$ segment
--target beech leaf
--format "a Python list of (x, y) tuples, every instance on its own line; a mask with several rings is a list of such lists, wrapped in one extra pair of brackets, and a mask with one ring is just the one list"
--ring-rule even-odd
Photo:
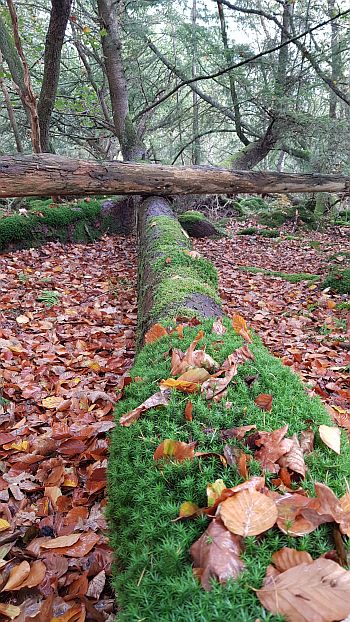
[(275, 502), (264, 494), (260, 493), (253, 489), (243, 490), (225, 500), (220, 507), (220, 516), (228, 530), (236, 534), (243, 536), (257, 535), (266, 531), (274, 525), (278, 516), (278, 512)]
[(320, 437), (325, 444), (336, 453), (340, 455), (340, 441), (341, 433), (339, 427), (333, 427), (325, 425), (320, 425), (319, 428)]
[(242, 538), (229, 532), (225, 527), (220, 519), (215, 518), (199, 539), (191, 546), (190, 551), (194, 564), (194, 569), (195, 573), (200, 579), (202, 587), (206, 590), (211, 590), (211, 580), (214, 579), (224, 584), (228, 579), (235, 579), (244, 568), (244, 564), (240, 558), (240, 554), (242, 549)]
[(165, 458), (172, 459), (180, 462), (188, 459), (192, 460), (194, 457), (194, 450), (197, 443), (192, 443), (188, 444), (183, 442), (177, 441), (170, 439), (165, 439), (157, 448), (153, 455), (154, 460), (159, 460)]
[(308, 564), (313, 562), (311, 555), (305, 551), (298, 551), (294, 549), (288, 547), (284, 547), (273, 554), (271, 560), (279, 572), (283, 572), (293, 567), (303, 563), (307, 563)]
[(26, 561), (24, 561), (12, 568), (10, 572), (9, 577), (5, 585), (2, 589), (2, 591), (10, 591), (15, 589), (22, 584), (24, 580), (29, 576), (30, 570), (30, 564)]
[(346, 571), (333, 561), (321, 558), (309, 563), (303, 563), (289, 569), (275, 577), (271, 577), (266, 586), (256, 592), (262, 605), (271, 613), (285, 615), (287, 622), (332, 622), (346, 618), (350, 613), (350, 571)]
[(246, 321), (241, 315), (237, 314), (235, 314), (232, 318), (232, 324), (233, 328), (237, 334), (243, 337), (243, 339), (249, 343), (252, 341), (248, 331), (248, 329)]
[(21, 608), (17, 606), (9, 604), (1, 603), (0, 604), (0, 614), (12, 620), (13, 620), (19, 616), (21, 612)]
[(170, 394), (166, 391), (161, 391), (156, 393), (146, 400), (139, 406), (128, 413), (120, 417), (119, 422), (123, 427), (128, 427), (138, 420), (141, 415), (148, 410), (161, 406), (167, 406), (169, 402), (168, 395)]
[(158, 340), (162, 337), (167, 335), (168, 334), (166, 330), (161, 324), (157, 323), (156, 322), (146, 333), (144, 339), (145, 344), (149, 344), (154, 342)]
[(272, 407), (272, 403), (273, 399), (272, 396), (273, 395), (261, 393), (263, 394), (258, 395), (256, 399), (255, 400), (256, 405), (258, 406), (262, 409), (267, 411), (271, 411)]

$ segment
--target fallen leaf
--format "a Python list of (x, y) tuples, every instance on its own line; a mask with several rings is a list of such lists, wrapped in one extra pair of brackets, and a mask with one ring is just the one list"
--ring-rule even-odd
[(210, 484), (207, 485), (207, 499), (208, 507), (210, 507), (214, 505), (217, 500), (221, 497), (222, 492), (226, 489), (226, 485), (222, 479), (217, 479), (214, 483)]
[(29, 576), (30, 570), (30, 564), (26, 561), (24, 561), (12, 568), (10, 572), (9, 577), (5, 585), (2, 589), (2, 591), (10, 591), (15, 589)]
[(244, 564), (240, 558), (240, 554), (242, 549), (242, 538), (229, 532), (225, 527), (220, 519), (215, 518), (199, 539), (191, 546), (190, 551), (193, 560), (195, 573), (200, 579), (202, 587), (206, 590), (211, 590), (211, 580), (214, 579), (224, 584), (228, 579), (235, 579), (244, 568)]
[(250, 425), (242, 426), (226, 429), (221, 430), (220, 433), (223, 439), (235, 438), (238, 440), (242, 440), (247, 432), (251, 431), (252, 429), (256, 429), (257, 426), (253, 424), (254, 425)]
[(212, 329), (212, 332), (216, 334), (221, 335), (225, 334), (227, 331), (226, 327), (224, 326), (222, 322), (222, 318), (217, 319), (219, 320), (214, 321)]
[(154, 342), (158, 340), (162, 337), (168, 335), (167, 331), (166, 330), (161, 324), (157, 323), (156, 322), (146, 333), (144, 339), (144, 341), (146, 345)]
[(313, 562), (311, 555), (305, 551), (298, 551), (294, 549), (288, 547), (284, 547), (273, 554), (271, 560), (279, 572), (283, 572), (291, 568), (300, 564), (304, 563), (308, 564)]
[(187, 501), (183, 503), (182, 503), (179, 510), (179, 514), (178, 518), (187, 518), (192, 517), (196, 515), (200, 509), (199, 506), (191, 502)]
[(161, 387), (176, 389), (183, 392), (188, 393), (194, 393), (198, 392), (199, 388), (199, 384), (185, 380), (176, 379), (172, 378), (170, 378), (161, 381), (160, 384)]
[(249, 334), (247, 325), (246, 321), (241, 315), (237, 314), (235, 314), (232, 318), (232, 324), (233, 328), (238, 335), (242, 336), (244, 340), (251, 344), (252, 340)]
[(311, 454), (314, 448), (314, 437), (315, 435), (312, 429), (307, 429), (309, 430), (305, 430), (301, 431), (300, 436), (300, 445), (302, 450), (305, 456), (306, 455)]
[(293, 440), (284, 438), (288, 430), (288, 423), (284, 426), (271, 432), (259, 432), (258, 437), (255, 442), (258, 446), (262, 446), (262, 448), (254, 453), (254, 458), (259, 461), (263, 470), (272, 472), (273, 473), (277, 473), (280, 468), (276, 463), (282, 456), (290, 451), (293, 445)]
[(51, 397), (44, 398), (42, 401), (42, 405), (44, 408), (51, 409), (56, 409), (60, 406), (63, 401), (63, 398), (54, 396), (49, 396)]
[(271, 613), (284, 615), (289, 622), (332, 622), (346, 618), (350, 613), (350, 571), (346, 571), (333, 561), (321, 558), (310, 563), (303, 563), (293, 567), (270, 580), (266, 586), (256, 592), (262, 605)]
[(339, 428), (325, 425), (319, 425), (319, 433), (322, 440), (326, 445), (336, 453), (340, 455), (340, 443), (341, 433)]
[(157, 448), (154, 453), (153, 460), (159, 460), (165, 458), (173, 459), (181, 462), (182, 461), (188, 459), (192, 460), (194, 457), (194, 450), (197, 443), (192, 443), (188, 444), (183, 442), (177, 441), (170, 439), (165, 439)]
[(224, 396), (224, 392), (230, 382), (237, 373), (237, 366), (235, 362), (231, 367), (225, 374), (224, 378), (215, 378), (211, 377), (203, 383), (201, 387), (201, 391), (207, 400), (213, 399), (219, 396)]
[(191, 401), (188, 401), (186, 404), (184, 413), (186, 421), (192, 421), (193, 417), (192, 415), (193, 409), (193, 405)]
[(0, 532), (5, 531), (10, 528), (10, 524), (7, 520), (3, 519), (0, 519)]
[(255, 400), (256, 405), (260, 408), (267, 411), (271, 411), (272, 407), (272, 402), (273, 400), (272, 395), (268, 394), (259, 394)]
[(20, 325), (24, 325), (30, 322), (30, 318), (24, 315), (20, 315), (16, 317), (16, 322)]
[(220, 507), (220, 516), (225, 525), (231, 532), (245, 537), (249, 535), (257, 535), (266, 531), (274, 525), (278, 516), (278, 512), (275, 502), (264, 494), (260, 493), (253, 489), (248, 489), (237, 493), (223, 502)]
[(106, 580), (106, 574), (104, 570), (100, 571), (90, 582), (86, 593), (87, 597), (92, 598), (98, 600), (104, 588)]
[(306, 474), (306, 467), (304, 459), (304, 455), (296, 434), (294, 434), (292, 438), (293, 443), (291, 449), (280, 458), (278, 462), (281, 467), (287, 468), (294, 472), (300, 474), (304, 478)]
[(176, 381), (178, 383), (183, 382), (196, 383), (201, 384), (211, 376), (208, 371), (202, 367), (196, 367), (191, 369), (190, 369), (183, 373)]
[(74, 533), (69, 535), (53, 538), (49, 541), (42, 544), (41, 547), (47, 549), (54, 549), (64, 547), (68, 547), (73, 545), (78, 542), (82, 534), (81, 533), (75, 534)]
[(128, 427), (138, 420), (141, 415), (148, 410), (161, 406), (167, 406), (169, 402), (168, 398), (169, 394), (167, 391), (161, 391), (156, 393), (149, 398), (139, 406), (128, 413), (120, 417), (119, 422), (122, 426)]
[(0, 604), (0, 614), (12, 620), (13, 620), (19, 616), (21, 612), (21, 608), (17, 606), (9, 604), (1, 603)]

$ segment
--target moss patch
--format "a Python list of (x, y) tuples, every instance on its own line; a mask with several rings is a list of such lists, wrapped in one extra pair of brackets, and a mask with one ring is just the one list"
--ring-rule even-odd
[(314, 275), (307, 273), (288, 273), (270, 270), (256, 267), (244, 266), (236, 266), (236, 269), (254, 274), (264, 274), (268, 276), (273, 276), (281, 278), (292, 283), (296, 283), (307, 280), (313, 283), (321, 279), (319, 275)]
[(35, 199), (30, 202), (28, 215), (17, 214), (0, 219), (0, 251), (36, 246), (51, 240), (59, 240), (63, 242), (89, 242), (109, 231), (112, 224), (111, 220), (116, 220), (109, 216), (101, 217), (101, 200), (82, 201), (78, 203), (61, 205), (56, 207), (48, 207), (53, 204), (51, 199), (40, 201)]
[[(216, 583), (212, 592), (204, 592), (193, 577), (189, 552), (190, 545), (205, 531), (207, 521), (202, 517), (186, 522), (173, 522), (183, 501), (190, 500), (200, 505), (206, 504), (206, 484), (221, 477), (229, 487), (242, 481), (234, 467), (224, 468), (216, 458), (198, 459), (191, 462), (158, 464), (153, 461), (153, 451), (164, 438), (186, 441), (198, 440), (198, 450), (223, 451), (223, 444), (218, 430), (238, 425), (255, 423), (259, 429), (272, 430), (288, 422), (290, 434), (306, 429), (310, 424), (316, 430), (321, 423), (329, 424), (329, 417), (318, 398), (309, 398), (297, 376), (269, 353), (255, 336), (251, 349), (257, 359), (239, 366), (238, 374), (229, 388), (227, 398), (234, 405), (227, 411), (224, 400), (209, 407), (200, 395), (190, 396), (193, 403), (193, 422), (187, 422), (184, 417), (184, 409), (188, 396), (174, 391), (167, 409), (149, 411), (131, 428), (116, 427), (112, 434), (109, 467), (109, 499), (108, 514), (111, 532), (111, 542), (116, 552), (117, 558), (113, 581), (120, 608), (118, 622), (162, 620), (162, 622), (199, 622), (229, 620), (248, 622), (259, 618), (269, 622), (277, 622), (283, 618), (265, 612), (251, 589), (260, 587), (272, 553), (283, 546), (291, 546), (308, 551), (315, 557), (334, 547), (331, 536), (331, 527), (326, 525), (307, 536), (300, 538), (285, 537), (276, 527), (258, 538), (246, 538), (244, 557), (246, 569), (237, 581), (221, 586)], [(131, 373), (133, 377), (142, 377), (142, 382), (134, 382), (126, 389), (126, 398), (117, 404), (117, 417), (140, 404), (157, 390), (159, 381), (170, 374), (170, 347), (186, 349), (200, 328), (204, 329), (207, 352), (220, 363), (234, 350), (243, 344), (243, 340), (234, 333), (228, 320), (224, 320), (228, 330), (223, 338), (211, 333), (212, 321), (206, 321), (202, 326), (184, 329), (185, 338), (181, 341), (175, 333), (147, 346), (140, 352)], [(348, 444), (342, 432), (342, 453), (338, 456), (318, 439), (313, 453), (306, 458), (309, 469), (304, 487), (312, 493), (314, 480), (325, 482), (339, 495), (344, 493), (350, 455)], [(270, 413), (262, 412), (253, 401), (259, 393), (272, 393), (273, 407)], [(258, 372), (259, 380), (249, 389), (244, 378)], [(252, 461), (251, 474), (259, 474), (259, 465)], [(241, 443), (232, 440), (230, 444), (242, 447)], [(213, 430), (205, 434), (206, 428)]]
[(200, 238), (207, 237), (220, 237), (226, 234), (224, 227), (214, 224), (207, 219), (205, 215), (200, 212), (190, 210), (179, 215), (179, 221), (187, 233), (192, 237)]
[(350, 267), (342, 270), (333, 268), (330, 272), (327, 277), (323, 283), (323, 287), (325, 288), (329, 287), (333, 291), (337, 292), (341, 294), (346, 294), (350, 293)]

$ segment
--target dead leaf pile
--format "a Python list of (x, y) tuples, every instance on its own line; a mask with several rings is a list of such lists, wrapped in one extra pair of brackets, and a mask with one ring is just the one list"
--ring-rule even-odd
[[(104, 515), (108, 440), (107, 435), (114, 425), (113, 408), (129, 380), (125, 375), (133, 360), (136, 313), (135, 300), (135, 262), (129, 242), (127, 253), (123, 238), (105, 239), (93, 245), (62, 246), (58, 243), (11, 254), (0, 258), (0, 363), (2, 380), (0, 404), (0, 568), (0, 614), (12, 619), (22, 614), (20, 619), (57, 620), (63, 622), (82, 622), (86, 619), (102, 622), (113, 612), (114, 603), (107, 579), (111, 572), (112, 555), (105, 536), (106, 524)], [(43, 291), (56, 293), (51, 307), (41, 300)]]

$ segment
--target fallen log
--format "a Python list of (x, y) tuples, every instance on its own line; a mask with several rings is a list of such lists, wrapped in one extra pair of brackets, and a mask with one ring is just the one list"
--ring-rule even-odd
[(228, 170), (211, 167), (187, 166), (173, 166), (142, 163), (110, 162), (98, 163), (94, 161), (75, 160), (51, 154), (4, 156), (0, 158), (0, 197), (41, 196), (62, 195), (66, 196), (112, 194), (168, 195), (181, 194), (235, 194), (239, 193), (260, 194), (272, 193), (315, 192), (350, 193), (350, 177), (338, 175), (303, 174), (291, 174), (266, 171), (244, 171)]
[(138, 279), (138, 329), (139, 343), (142, 343), (143, 336), (152, 324), (177, 315), (196, 316), (202, 318), (218, 317), (222, 315), (221, 305), (217, 295), (217, 277), (215, 269), (206, 259), (193, 257), (190, 252), (191, 244), (187, 236), (174, 215), (168, 201), (161, 197), (150, 197), (140, 204), (138, 208), (137, 222), (139, 270)]

